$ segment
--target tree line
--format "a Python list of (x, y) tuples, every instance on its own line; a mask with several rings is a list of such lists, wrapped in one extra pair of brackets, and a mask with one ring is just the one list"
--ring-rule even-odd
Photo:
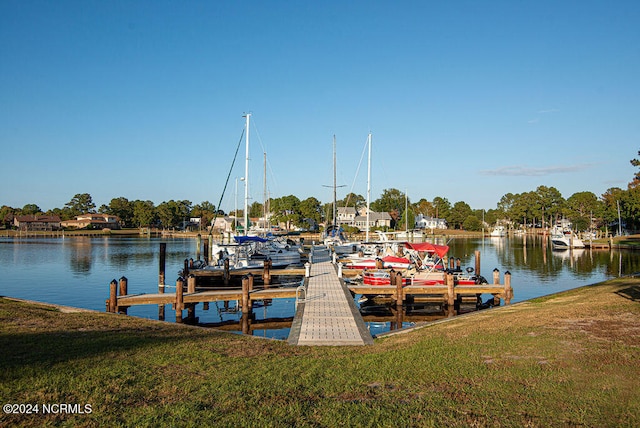
[[(604, 230), (618, 224), (619, 217), (627, 229), (640, 230), (640, 172), (637, 172), (626, 189), (611, 188), (599, 197), (588, 191), (578, 192), (565, 199), (555, 187), (540, 186), (531, 191), (517, 194), (508, 193), (501, 197), (494, 210), (472, 209), (464, 200), (452, 203), (442, 196), (437, 196), (430, 201), (424, 198), (412, 203), (405, 193), (393, 188), (384, 190), (380, 197), (370, 204), (372, 211), (389, 213), (392, 219), (391, 229), (414, 228), (416, 215), (445, 219), (450, 228), (470, 230), (474, 231), (501, 222), (517, 227), (547, 227), (561, 217), (572, 221), (575, 230), (599, 229)], [(13, 217), (20, 215), (57, 215), (63, 220), (73, 219), (78, 215), (97, 212), (118, 216), (124, 227), (150, 227), (175, 228), (194, 217), (201, 218), (201, 224), (208, 225), (217, 216), (223, 216), (227, 214), (208, 201), (193, 205), (191, 201), (185, 200), (163, 202), (156, 206), (152, 201), (132, 200), (122, 197), (113, 198), (108, 205), (103, 205), (97, 210), (90, 193), (77, 194), (62, 208), (57, 208), (44, 212), (35, 204), (28, 204), (21, 208), (13, 208), (5, 205), (0, 208), (0, 219), (4, 227), (10, 227)], [(283, 224), (287, 230), (294, 228), (308, 228), (315, 224), (329, 223), (333, 221), (333, 202), (321, 203), (315, 196), (302, 200), (292, 195), (267, 200), (267, 210), (271, 215), (271, 224)], [(350, 193), (336, 203), (337, 207), (352, 207), (359, 209), (366, 205), (366, 199), (361, 195)], [(263, 217), (265, 210), (263, 203), (255, 202), (249, 206), (249, 218)], [(243, 210), (227, 213), (239, 217), (244, 215)], [(632, 159), (631, 164), (640, 168), (640, 160)]]

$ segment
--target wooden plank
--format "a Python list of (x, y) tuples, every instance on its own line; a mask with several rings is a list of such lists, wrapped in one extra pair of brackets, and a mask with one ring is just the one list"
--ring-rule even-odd
[(128, 306), (150, 304), (170, 304), (175, 302), (175, 293), (169, 293), (155, 294), (151, 293), (149, 294), (142, 294), (122, 296), (118, 297), (118, 301), (117, 302), (118, 306)]

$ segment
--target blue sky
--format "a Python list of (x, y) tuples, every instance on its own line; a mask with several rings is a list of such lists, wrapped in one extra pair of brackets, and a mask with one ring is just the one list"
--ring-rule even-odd
[[(366, 138), (372, 132), (372, 201), (391, 187), (407, 193), (412, 201), (443, 196), (453, 203), (464, 200), (474, 208), (494, 208), (504, 194), (532, 191), (540, 185), (556, 187), (565, 198), (585, 190), (600, 195), (612, 187), (626, 188), (636, 170), (629, 162), (640, 148), (640, 1), (329, 1), (325, 2), (257, 1), (1, 1), (0, 8), (0, 205), (20, 207), (33, 202), (45, 210), (66, 205), (76, 193), (89, 193), (98, 207), (116, 197), (150, 200), (157, 204), (173, 199), (218, 204), (244, 124), (243, 113), (252, 113), (249, 184), (251, 200), (263, 200), (263, 153), (267, 152), (267, 188), (272, 198), (292, 194), (331, 202), (333, 181), (332, 140), (337, 139), (338, 198), (350, 191), (365, 195), (367, 186)], [(245, 175), (243, 144), (221, 207), (226, 212), (234, 208), (235, 179)], [(239, 201), (244, 191), (240, 182)]]

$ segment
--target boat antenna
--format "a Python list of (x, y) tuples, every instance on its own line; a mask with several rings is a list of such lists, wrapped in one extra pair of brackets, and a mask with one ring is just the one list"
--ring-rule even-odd
[[(215, 223), (216, 219), (217, 219), (221, 204), (229, 182), (230, 178), (241, 144), (243, 140), (245, 130), (243, 129), (235, 153), (224, 187), (217, 207), (215, 210), (214, 216), (211, 227), (209, 231), (209, 236), (212, 236)], [(237, 217), (237, 212), (236, 215)]]

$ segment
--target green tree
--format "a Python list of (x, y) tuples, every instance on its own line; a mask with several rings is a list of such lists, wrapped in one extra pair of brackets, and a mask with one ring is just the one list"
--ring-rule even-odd
[(320, 202), (314, 197), (310, 197), (300, 202), (299, 206), (300, 214), (303, 219), (309, 218), (313, 220), (317, 223), (321, 222), (322, 214), (322, 207)]
[(201, 218), (201, 224), (202, 226), (210, 224), (215, 215), (215, 205), (207, 201), (204, 201), (199, 204), (197, 204), (192, 208), (191, 217), (197, 217)]
[(458, 228), (463, 229), (465, 220), (472, 214), (472, 210), (470, 206), (466, 203), (461, 201), (455, 203), (451, 211), (447, 220), (449, 224), (452, 228)]
[(177, 201), (171, 200), (161, 203), (156, 209), (157, 215), (164, 229), (165, 228), (173, 228), (179, 226), (181, 222), (186, 221), (190, 216), (190, 201)]
[(302, 222), (302, 217), (299, 210), (300, 201), (294, 194), (271, 200), (271, 211), (273, 214), (273, 220), (279, 223), (285, 223), (286, 230), (290, 230), (292, 225), (301, 224)]
[(263, 204), (256, 201), (254, 201), (249, 207), (249, 217), (256, 218), (260, 218), (264, 217), (264, 206)]
[(401, 229), (404, 228), (411, 230), (415, 228), (415, 215), (412, 206), (409, 206), (408, 209), (403, 212), (401, 217), (398, 223), (397, 227)]
[(389, 213), (396, 210), (401, 214), (404, 210), (405, 204), (405, 194), (399, 190), (393, 188), (391, 189), (385, 189), (380, 197), (376, 200), (371, 203), (371, 210), (378, 212), (387, 212)]
[(23, 215), (37, 215), (42, 213), (42, 210), (35, 204), (27, 204), (22, 208), (21, 213)]
[(452, 207), (450, 203), (446, 198), (437, 196), (433, 200), (433, 204), (435, 211), (434, 217), (439, 218), (445, 219), (445, 220), (449, 221), (449, 217)]
[(602, 202), (598, 200), (597, 196), (591, 192), (576, 192), (566, 200), (566, 210), (567, 216), (572, 222), (574, 229), (579, 230), (586, 230), (592, 228), (592, 217), (601, 217), (602, 207)]
[(10, 227), (12, 220), (13, 222), (14, 215), (16, 215), (16, 210), (13, 208), (6, 205), (3, 205), (0, 209), (0, 227)]
[(101, 208), (101, 211), (108, 214), (117, 216), (125, 227), (132, 227), (134, 224), (133, 220), (134, 216), (134, 203), (129, 201), (126, 197), (120, 197), (111, 199), (111, 200), (108, 206)]
[(421, 214), (426, 217), (436, 217), (434, 204), (422, 197), (419, 201), (413, 204), (413, 209), (416, 214)]
[[(633, 166), (640, 167), (640, 159), (632, 159), (630, 162)], [(637, 171), (634, 176), (634, 180), (638, 181), (639, 179), (640, 181), (640, 171)], [(640, 156), (640, 149), (638, 152), (638, 156)]]
[(83, 214), (90, 213), (95, 213), (95, 209), (96, 207), (92, 200), (91, 194), (86, 193), (81, 194), (77, 194), (64, 206), (69, 209), (69, 214), (73, 217)]
[(564, 212), (566, 202), (559, 191), (555, 187), (539, 186), (535, 192), (535, 197), (532, 201), (532, 210), (533, 220), (540, 219), (543, 227), (545, 226), (544, 219), (547, 218), (553, 218), (557, 220)]
[(357, 209), (362, 207), (366, 205), (366, 198), (360, 195), (354, 193), (350, 193), (345, 196), (345, 198), (337, 201), (337, 207), (354, 207)]
[(472, 215), (467, 216), (463, 223), (463, 228), (466, 230), (473, 231), (477, 231), (482, 230), (482, 221), (474, 214), (470, 214)]
[(154, 222), (156, 218), (155, 206), (152, 201), (145, 201), (137, 200), (133, 202), (133, 223), (139, 227), (150, 227)]

